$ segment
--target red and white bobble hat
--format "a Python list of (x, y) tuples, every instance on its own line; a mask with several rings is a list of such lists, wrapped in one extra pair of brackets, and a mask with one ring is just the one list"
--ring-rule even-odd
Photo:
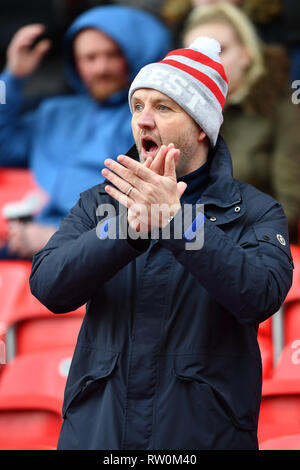
[(209, 37), (199, 37), (187, 48), (177, 49), (168, 53), (162, 61), (146, 65), (139, 72), (132, 83), (129, 92), (129, 104), (131, 109), (131, 99), (134, 92), (141, 88), (150, 88), (161, 92), (168, 96), (181, 106), (199, 125), (204, 131), (210, 140), (211, 145), (215, 147), (220, 128), (223, 122), (223, 116), (222, 111), (228, 89), (228, 82), (220, 56), (221, 47), (218, 41)]

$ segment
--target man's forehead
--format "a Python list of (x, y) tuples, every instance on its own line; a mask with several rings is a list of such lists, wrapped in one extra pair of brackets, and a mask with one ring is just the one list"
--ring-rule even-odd
[(141, 88), (136, 90), (135, 90), (132, 96), (132, 100), (148, 100), (155, 101), (162, 100), (171, 102), (175, 104), (177, 103), (165, 94), (157, 90), (150, 88)]
[(79, 31), (74, 38), (73, 45), (75, 52), (86, 52), (86, 50), (91, 49), (99, 48), (107, 50), (107, 49), (112, 50), (120, 50), (119, 46), (116, 43), (113, 39), (103, 32), (93, 27), (88, 27), (90, 28), (85, 28)]

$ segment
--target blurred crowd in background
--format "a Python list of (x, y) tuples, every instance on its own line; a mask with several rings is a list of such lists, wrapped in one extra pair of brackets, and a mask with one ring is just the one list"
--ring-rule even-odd
[[(229, 81), (229, 95), (224, 111), (224, 122), (221, 132), (227, 143), (232, 155), (234, 176), (272, 195), (283, 205), (289, 221), (290, 241), (295, 244), (299, 244), (300, 192), (300, 105), (292, 101), (293, 87), (300, 78), (300, 5), (298, 0), (234, 0), (228, 1), (206, 0), (124, 0), (120, 1), (82, 0), (30, 0), (26, 2), (19, 0), (2, 0), (0, 20), (0, 70), (5, 69), (7, 49), (14, 35), (22, 26), (34, 23), (45, 24), (53, 44), (39, 67), (30, 77), (25, 88), (25, 101), (23, 112), (36, 108), (43, 99), (52, 96), (75, 93), (65, 79), (62, 52), (63, 37), (67, 29), (78, 16), (90, 8), (103, 5), (126, 5), (149, 12), (163, 23), (171, 35), (171, 48), (187, 46), (197, 35), (214, 36), (222, 45), (224, 65)], [(245, 55), (238, 55), (241, 51), (239, 46), (244, 46)], [(234, 10), (226, 8), (228, 4), (234, 4)], [(247, 23), (251, 23), (257, 38)]]
[[(42, 2), (31, 0), (25, 3), (20, 0), (2, 0), (1, 5), (0, 28), (0, 68), (4, 66), (7, 47), (15, 32), (24, 25), (36, 22), (46, 24), (54, 41), (52, 50), (48, 55), (44, 68), (53, 72), (53, 80), (37, 81), (32, 83), (28, 90), (30, 95), (54, 93), (64, 91), (66, 86), (60, 67), (62, 39), (66, 30), (78, 15), (90, 8), (102, 5), (126, 5), (140, 8), (157, 16), (169, 27), (173, 37), (174, 47), (180, 46), (182, 39), (181, 35), (184, 24), (192, 9), (198, 6), (209, 5), (220, 3), (219, 0), (72, 0), (46, 0)], [(293, 80), (300, 79), (300, 6), (297, 0), (229, 0), (227, 2), (239, 6), (248, 16), (256, 27), (258, 33), (263, 41), (270, 44), (280, 44), (286, 48), (291, 59), (291, 66), (290, 75)]]

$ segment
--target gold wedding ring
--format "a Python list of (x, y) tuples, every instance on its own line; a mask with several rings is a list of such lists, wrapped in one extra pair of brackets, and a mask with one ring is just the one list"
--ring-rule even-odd
[(130, 186), (130, 187), (126, 193), (125, 192), (126, 196), (129, 196), (131, 191), (133, 191), (131, 190), (135, 188), (132, 186)]

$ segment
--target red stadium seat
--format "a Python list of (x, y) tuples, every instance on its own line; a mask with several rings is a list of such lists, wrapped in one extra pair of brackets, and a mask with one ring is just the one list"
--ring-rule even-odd
[(6, 168), (1, 168), (0, 171), (0, 240), (5, 240), (7, 235), (7, 223), (6, 219), (2, 215), (2, 210), (4, 205), (9, 202), (16, 201), (21, 199), (29, 192), (37, 189), (38, 187), (30, 170), (26, 169)]
[(291, 249), (294, 263), (293, 279), (293, 283), (291, 288), (284, 302), (284, 343), (287, 344), (291, 343), (294, 340), (300, 339), (300, 246), (291, 245)]
[(262, 396), (258, 427), (258, 437), (259, 443), (284, 435), (300, 434), (300, 379), (285, 380), (269, 379), (263, 381)]
[(260, 324), (259, 326), (257, 338), (260, 349), (262, 362), (263, 376), (264, 379), (270, 377), (272, 373), (273, 363), (273, 352), (272, 329), (272, 318), (269, 318)]
[[(277, 319), (273, 316), (259, 325), (258, 334), (258, 341), (260, 348), (262, 358), (263, 374), (263, 379), (267, 379), (272, 376), (274, 364), (277, 360), (283, 345), (287, 345), (295, 340), (300, 339), (300, 246), (292, 245), (291, 249), (295, 267), (292, 286), (288, 294), (280, 311), (279, 322), (273, 323)], [(273, 328), (275, 324), (275, 334)]]
[(284, 314), (284, 343), (287, 344), (291, 343), (295, 340), (300, 339), (300, 297), (299, 300), (285, 305)]
[[(284, 302), (282, 311), (283, 325), (283, 339), (284, 347), (276, 364), (274, 366), (274, 338), (272, 341), (272, 323), (273, 317), (260, 325), (258, 332), (258, 340), (260, 347), (262, 357), (263, 369), (263, 379), (262, 400), (259, 419), (258, 434), (259, 442), (285, 435), (296, 434), (300, 434), (300, 246), (291, 245), (291, 249), (295, 267), (293, 278), (293, 284)], [(271, 362), (273, 363), (273, 371), (270, 366)], [(272, 358), (271, 355), (271, 341), (272, 343)]]
[(68, 348), (63, 348), (55, 350), (46, 351), (19, 356), (6, 365), (0, 381), (0, 449), (37, 449), (42, 448), (55, 449), (62, 421), (61, 414), (64, 390), (73, 350)]
[(19, 450), (17, 451), (24, 450), (40, 450), (38, 451), (47, 450), (56, 450), (57, 447), (50, 444), (45, 444), (33, 443), (29, 440), (27, 444), (25, 437), (22, 439), (19, 440), (21, 441), (15, 440), (10, 443), (5, 444), (5, 449), (2, 449), (7, 451), (10, 450)]
[(31, 263), (22, 261), (0, 261), (0, 331), (1, 333), (0, 340), (5, 339), (7, 356), (9, 361), (17, 354), (21, 354), (53, 348), (68, 346), (74, 348), (85, 311), (84, 307), (64, 315), (55, 315), (46, 308), (31, 294), (29, 286), (29, 278), (31, 270)]
[(260, 450), (300, 450), (300, 434), (296, 434), (294, 435), (282, 436), (262, 442), (259, 447)]
[(0, 375), (2, 371), (3, 370), (5, 365), (7, 361), (6, 352), (6, 347), (5, 338), (0, 336)]
[(38, 318), (36, 316), (21, 322), (17, 325), (15, 330), (16, 340), (16, 354), (23, 354), (36, 351), (47, 350), (54, 348), (68, 346), (75, 346), (77, 338), (82, 322), (82, 316), (80, 315), (65, 314), (60, 316), (54, 317), (50, 316)]
[(262, 363), (263, 379), (266, 379), (271, 377), (273, 370), (273, 346), (272, 337), (270, 337), (258, 334), (258, 342), (260, 350)]
[(291, 343), (285, 346), (273, 371), (272, 379), (283, 380), (299, 380), (300, 383), (300, 338), (297, 340), (295, 340)]
[(259, 324), (259, 328), (258, 332), (259, 336), (267, 337), (268, 338), (272, 338), (272, 319), (271, 317)]
[(292, 245), (291, 246), (291, 251), (293, 259), (294, 264), (293, 279), (293, 283), (290, 290), (287, 295), (285, 302), (299, 301), (300, 299), (300, 246)]
[[(28, 277), (30, 263), (4, 261), (0, 261), (0, 340), (2, 347), (2, 352), (5, 351), (5, 357), (3, 362), (6, 362), (7, 358), (7, 351), (6, 336), (8, 328), (10, 324), (9, 313), (15, 311), (16, 298), (22, 298), (24, 292), (22, 292), (25, 281)], [(3, 367), (1, 367), (2, 372)]]
[(18, 306), (23, 309), (22, 304), (23, 299), (29, 287), (28, 282), (32, 263), (23, 261), (6, 261), (0, 260), (0, 317), (1, 327), (2, 331), (10, 323), (10, 319), (13, 314), (16, 315), (16, 311)]

